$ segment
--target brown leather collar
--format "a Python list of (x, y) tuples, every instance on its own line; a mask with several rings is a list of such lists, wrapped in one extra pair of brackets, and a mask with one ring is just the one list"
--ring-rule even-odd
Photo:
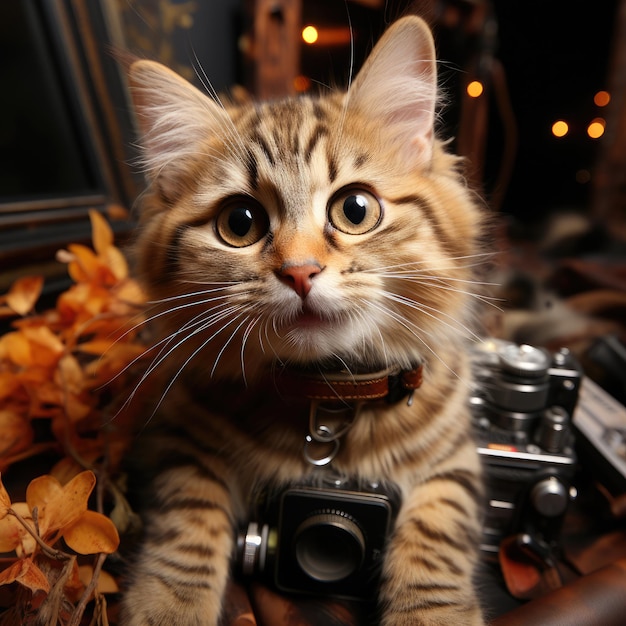
[(286, 369), (276, 377), (276, 384), (282, 395), (321, 401), (336, 401), (340, 402), (351, 401), (379, 400), (383, 399), (390, 403), (394, 403), (407, 396), (421, 386), (423, 378), (423, 366), (419, 365), (410, 370), (402, 370), (398, 368), (390, 368), (367, 374), (353, 374), (347, 371), (335, 372), (308, 372), (291, 369)]

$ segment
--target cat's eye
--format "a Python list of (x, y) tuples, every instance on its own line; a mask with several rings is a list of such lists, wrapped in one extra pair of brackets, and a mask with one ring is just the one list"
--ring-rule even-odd
[(380, 201), (369, 191), (359, 188), (349, 188), (341, 191), (332, 198), (329, 204), (328, 214), (329, 220), (336, 229), (347, 234), (358, 235), (367, 233), (378, 225), (382, 216), (382, 207)]
[(266, 235), (269, 229), (269, 219), (264, 209), (254, 200), (247, 198), (238, 198), (228, 201), (218, 215), (216, 221), (216, 230), (219, 237), (228, 245), (235, 247), (245, 247), (256, 243)]

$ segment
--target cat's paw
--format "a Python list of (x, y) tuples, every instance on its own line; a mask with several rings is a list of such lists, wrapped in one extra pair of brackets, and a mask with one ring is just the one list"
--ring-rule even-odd
[(392, 609), (386, 613), (381, 621), (381, 626), (485, 626), (485, 622), (480, 609), (476, 607), (468, 607), (467, 611), (450, 610), (446, 607), (439, 607), (433, 606), (426, 610), (422, 609), (413, 611), (395, 611)]
[(178, 588), (170, 582), (167, 587), (154, 579), (145, 581), (139, 586), (132, 587), (126, 594), (123, 603), (120, 622), (123, 626), (218, 626), (221, 607), (221, 598), (209, 588), (199, 588), (194, 590)]

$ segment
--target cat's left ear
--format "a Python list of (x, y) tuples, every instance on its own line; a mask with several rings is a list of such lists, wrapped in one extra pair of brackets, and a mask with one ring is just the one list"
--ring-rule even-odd
[(386, 31), (376, 45), (350, 88), (348, 105), (377, 120), (393, 133), (393, 137), (410, 161), (421, 164), (430, 162), (433, 150), (435, 111), (437, 96), (437, 78), (435, 45), (430, 29), (422, 19), (416, 16), (408, 16), (397, 21)]

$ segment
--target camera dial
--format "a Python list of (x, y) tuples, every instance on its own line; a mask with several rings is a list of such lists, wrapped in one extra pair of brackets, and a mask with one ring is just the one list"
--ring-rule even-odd
[(530, 493), (530, 501), (537, 512), (546, 517), (551, 518), (563, 515), (568, 505), (570, 498), (570, 493), (566, 486), (555, 476), (550, 476), (542, 480), (534, 485)]
[(535, 441), (542, 449), (550, 453), (557, 453), (562, 451), (569, 442), (570, 436), (570, 416), (562, 407), (554, 406), (546, 409), (543, 413), (538, 427), (535, 433)]
[(275, 533), (271, 533), (269, 526), (266, 524), (260, 524), (256, 522), (250, 522), (245, 532), (238, 537), (238, 542), (237, 549), (240, 555), (241, 569), (243, 574), (247, 576), (253, 575), (257, 571), (262, 572), (265, 570), (268, 552), (274, 549), (276, 540)]
[(545, 376), (550, 365), (550, 358), (546, 352), (536, 347), (525, 344), (519, 345), (508, 343), (499, 348), (500, 363), (503, 370), (516, 376), (535, 378)]

